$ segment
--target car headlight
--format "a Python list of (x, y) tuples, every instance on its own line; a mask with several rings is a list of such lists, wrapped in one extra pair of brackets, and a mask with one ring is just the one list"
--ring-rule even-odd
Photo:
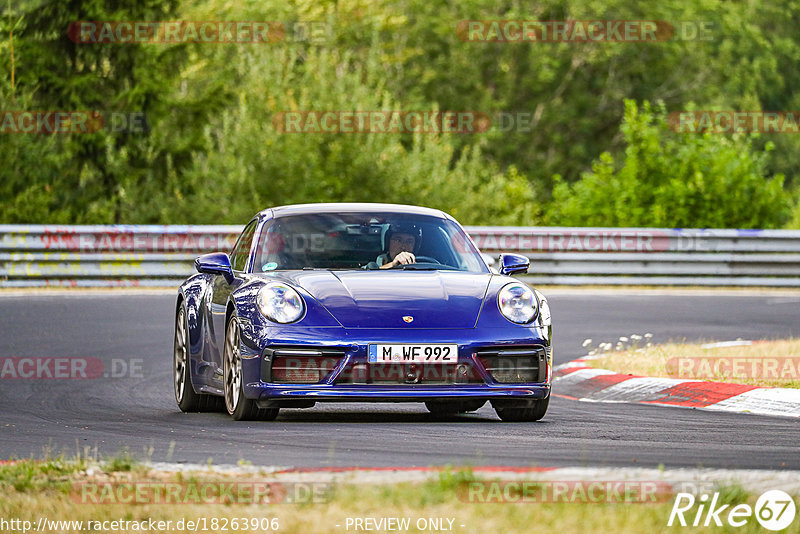
[(271, 282), (260, 289), (257, 295), (257, 305), (262, 314), (270, 320), (274, 322), (285, 324), (294, 322), (301, 318), (305, 310), (305, 305), (303, 300), (296, 290), (284, 283), (278, 282)]
[(551, 325), (551, 314), (548, 302), (546, 298), (542, 293), (537, 290), (534, 290), (539, 302), (541, 324), (546, 327)]
[(536, 297), (531, 289), (527, 286), (518, 282), (514, 282), (508, 284), (501, 289), (498, 294), (498, 305), (501, 312), (508, 320), (518, 324), (525, 324), (530, 322), (535, 318), (538, 306)]

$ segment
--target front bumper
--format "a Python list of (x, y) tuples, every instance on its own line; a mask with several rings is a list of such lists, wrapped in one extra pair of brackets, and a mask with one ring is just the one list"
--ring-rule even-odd
[(421, 387), (417, 386), (407, 386), (337, 385), (327, 386), (315, 385), (309, 386), (271, 385), (255, 386), (252, 392), (259, 394), (255, 398), (264, 401), (292, 401), (301, 399), (316, 402), (419, 402), (441, 399), (461, 400), (474, 399), (542, 399), (548, 397), (551, 389), (549, 385), (530, 385), (518, 386), (500, 385), (466, 386), (462, 385)]
[[(440, 399), (531, 399), (544, 399), (550, 395), (552, 367), (549, 333), (537, 327), (515, 329), (493, 329), (479, 334), (475, 329), (464, 330), (360, 331), (320, 328), (312, 332), (273, 328), (244, 340), (242, 351), (243, 390), (245, 397), (261, 401), (265, 405), (298, 402), (416, 402)], [(368, 347), (371, 343), (458, 343), (459, 349), (458, 366), (467, 365), (475, 373), (469, 383), (342, 383), (355, 366), (368, 366)], [(325, 378), (315, 383), (282, 383), (270, 375), (269, 367), (276, 347), (291, 347), (296, 350), (323, 351), (338, 351), (341, 357)], [(535, 382), (527, 383), (503, 383), (496, 381), (483, 364), (479, 355), (490, 348), (514, 351), (518, 347), (540, 347), (545, 356), (542, 361), (546, 368), (541, 368)]]

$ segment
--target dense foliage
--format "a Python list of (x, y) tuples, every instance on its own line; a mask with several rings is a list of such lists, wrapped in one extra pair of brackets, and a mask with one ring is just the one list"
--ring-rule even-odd
[(718, 228), (728, 226), (742, 228), (775, 227), (786, 219), (789, 212), (788, 198), (783, 189), (783, 175), (765, 179), (767, 152), (774, 149), (772, 144), (767, 145), (764, 152), (753, 151), (751, 140), (737, 135), (730, 137), (707, 133), (688, 136), (670, 132), (663, 108), (653, 113), (647, 101), (641, 111), (633, 101), (626, 101), (624, 121), (621, 130), (626, 146), (621, 165), (616, 165), (613, 156), (606, 152), (593, 164), (593, 168), (572, 186), (559, 180), (554, 190), (554, 200), (549, 218), (562, 224), (574, 226), (611, 226), (634, 227), (646, 226)]
[[(800, 227), (799, 189), (800, 134), (729, 135), (672, 132), (664, 114), (687, 109), (800, 110), (800, 35), (795, 31), (799, 2), (668, 1), (644, 4), (630, 0), (509, 2), (474, 0), (442, 3), (423, 0), (254, 1), (194, 0), (79, 1), (15, 0), (0, 8), (0, 110), (90, 110), (145, 114), (147, 128), (129, 131), (106, 128), (94, 133), (53, 135), (0, 133), (0, 223), (239, 223), (261, 208), (284, 203), (330, 201), (389, 201), (440, 207), (469, 224), (618, 225), (684, 227)], [(495, 127), (484, 133), (283, 133), (272, 123), (277, 113), (294, 110), (473, 110), (488, 114), (528, 114), (530, 127), (505, 130)], [(71, 41), (67, 29), (76, 21), (182, 20), (282, 21), (286, 38), (276, 43), (90, 44)], [(461, 20), (669, 20), (678, 33), (666, 42), (469, 42), (457, 31)]]

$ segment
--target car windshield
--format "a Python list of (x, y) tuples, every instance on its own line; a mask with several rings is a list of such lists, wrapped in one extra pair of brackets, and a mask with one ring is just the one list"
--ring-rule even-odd
[(342, 270), (357, 269), (377, 269), (391, 261), (390, 255), (401, 249), (414, 254), (416, 261), (410, 264), (397, 266), (397, 269), (414, 270), (451, 270), (484, 273), (488, 270), (478, 251), (459, 225), (445, 218), (424, 215), (373, 213), (325, 213), (284, 216), (268, 221), (261, 230), (252, 268), (253, 272), (267, 272), (277, 270), (320, 269)]

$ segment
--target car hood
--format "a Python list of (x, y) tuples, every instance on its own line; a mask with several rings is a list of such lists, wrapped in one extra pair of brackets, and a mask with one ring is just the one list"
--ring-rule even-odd
[(492, 275), (447, 271), (320, 271), (291, 271), (286, 273), (287, 281), (303, 288), (329, 311), (342, 326), (349, 328), (474, 328)]

